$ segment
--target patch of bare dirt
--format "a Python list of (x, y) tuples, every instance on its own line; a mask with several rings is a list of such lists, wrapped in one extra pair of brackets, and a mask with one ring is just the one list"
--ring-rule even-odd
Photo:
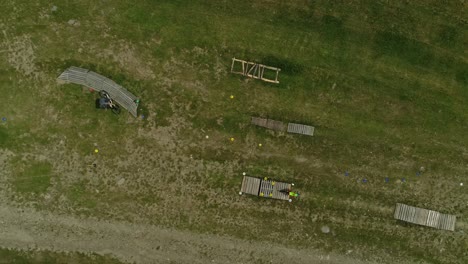
[(118, 41), (113, 44), (111, 48), (103, 50), (99, 48), (99, 52), (96, 52), (97, 56), (103, 58), (112, 60), (118, 64), (120, 68), (124, 69), (131, 73), (136, 77), (142, 79), (155, 79), (155, 74), (151, 68), (152, 62), (144, 59), (142, 53), (134, 46), (130, 44), (123, 41)]
[(7, 60), (10, 65), (16, 70), (22, 74), (29, 76), (36, 75), (35, 56), (35, 47), (31, 39), (28, 35), (16, 36), (9, 36), (5, 30), (3, 31), (4, 41), (0, 44), (0, 48), (5, 49), (7, 54)]
[(0, 247), (23, 249), (49, 250), (62, 252), (75, 251), (86, 253), (110, 254), (125, 262), (150, 263), (275, 263), (363, 263), (347, 257), (321, 253), (314, 250), (299, 250), (273, 245), (267, 242), (261, 243), (211, 235), (203, 235), (180, 231), (164, 229), (154, 226), (121, 222), (100, 221), (92, 219), (82, 219), (42, 212), (38, 212), (31, 209), (21, 209), (0, 205)]

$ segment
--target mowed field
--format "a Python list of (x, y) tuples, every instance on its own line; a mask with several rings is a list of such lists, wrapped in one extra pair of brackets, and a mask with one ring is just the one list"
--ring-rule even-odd
[[(316, 263), (468, 263), (468, 2), (459, 0), (391, 1), (370, 0), (354, 1), (216, 0), (126, 1), (15, 1), (0, 0), (0, 210), (0, 263), (54, 262), (59, 263), (111, 263), (126, 262), (151, 263)], [(94, 101), (98, 95), (78, 85), (57, 83), (56, 77), (69, 66), (88, 68), (112, 79), (142, 99), (138, 119), (124, 111), (118, 116), (108, 111), (94, 109)], [(292, 203), (239, 195), (243, 172), (256, 176), (294, 183), (301, 196)], [(398, 222), (392, 218), (396, 202), (430, 209), (458, 216), (455, 233)], [(229, 73), (233, 57), (280, 67), (279, 84), (270, 84)], [(316, 129), (313, 137), (273, 132), (250, 125), (251, 115), (311, 125)], [(93, 241), (115, 243), (105, 248), (92, 248)], [(140, 237), (129, 239), (132, 228), (140, 230)], [(178, 243), (167, 246), (172, 231)], [(320, 231), (325, 225), (330, 228), (329, 234)], [(81, 226), (76, 231), (71, 222)], [(119, 250), (119, 240), (126, 248)]]

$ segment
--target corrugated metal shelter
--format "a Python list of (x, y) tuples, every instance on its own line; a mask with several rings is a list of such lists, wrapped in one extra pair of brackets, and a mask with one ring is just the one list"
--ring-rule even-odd
[(454, 231), (455, 230), (456, 216), (447, 214), (442, 214), (436, 211), (415, 207), (399, 203), (397, 203), (394, 215), (394, 218), (400, 220), (420, 225), (427, 226), (439, 229)]
[(97, 91), (104, 90), (109, 94), (111, 98), (121, 106), (126, 109), (135, 117), (137, 117), (137, 111), (138, 105), (137, 100), (138, 98), (123, 87), (108, 78), (86, 69), (81, 68), (72, 66), (64, 71), (58, 78), (60, 80), (85, 86), (92, 88)]
[(291, 191), (291, 184), (282, 182), (278, 182), (267, 179), (262, 179), (248, 176), (244, 176), (242, 184), (240, 193), (242, 194), (244, 193), (262, 197), (277, 199), (284, 200), (288, 200), (290, 199), (289, 195), (289, 191)]

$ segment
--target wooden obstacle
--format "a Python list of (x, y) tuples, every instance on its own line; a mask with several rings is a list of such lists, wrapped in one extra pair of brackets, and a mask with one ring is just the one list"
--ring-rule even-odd
[(394, 219), (401, 220), (407, 222), (439, 229), (454, 231), (455, 229), (456, 218), (454, 215), (444, 214), (439, 213), (439, 212), (421, 208), (405, 205), (406, 204), (397, 203), (394, 215)]
[(137, 110), (139, 101), (137, 97), (124, 88), (108, 78), (86, 69), (81, 68), (72, 66), (64, 71), (58, 78), (60, 80), (81, 85), (91, 88), (97, 91), (104, 90), (110, 95), (110, 97), (122, 107), (126, 109), (135, 117), (137, 117)]
[(290, 201), (289, 193), (291, 190), (292, 184), (281, 182), (277, 182), (267, 179), (262, 179), (248, 176), (244, 176), (243, 179), (240, 194), (248, 194), (262, 197), (282, 200), (286, 200)]
[(292, 133), (301, 134), (306, 135), (313, 136), (314, 131), (314, 127), (301, 124), (292, 123), (288, 123), (288, 125), (287, 132)]
[(304, 135), (313, 136), (314, 132), (314, 128), (315, 127), (306, 125), (293, 123), (288, 123), (287, 125), (283, 122), (270, 119), (261, 118), (257, 117), (251, 117), (251, 124), (258, 126), (263, 127), (277, 131), (292, 133), (300, 134)]
[(277, 121), (269, 119), (255, 117), (251, 117), (251, 123), (258, 126), (263, 127), (277, 131), (286, 131), (286, 124), (280, 121)]
[[(231, 68), (231, 73), (238, 74), (248, 77), (262, 80), (266, 82), (275, 83), (279, 83), (278, 79), (279, 73), (281, 69), (275, 67), (267, 66), (265, 65), (233, 58)], [(270, 79), (265, 77), (265, 70), (274, 71), (275, 73), (275, 79)], [(239, 70), (235, 70), (236, 65)]]

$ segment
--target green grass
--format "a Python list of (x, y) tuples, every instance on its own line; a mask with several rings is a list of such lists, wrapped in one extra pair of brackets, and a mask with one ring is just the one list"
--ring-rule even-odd
[(9, 135), (7, 131), (8, 130), (3, 127), (0, 127), (0, 146), (4, 147), (8, 141), (9, 137)]
[(47, 251), (22, 251), (0, 248), (0, 264), (13, 264), (46, 263), (50, 264), (69, 263), (100, 263), (107, 264), (122, 263), (111, 256), (104, 256), (96, 254), (91, 254), (89, 255), (81, 253), (62, 253)]
[[(363, 259), (373, 254), (361, 248), (389, 249), (392, 256), (436, 263), (455, 260), (466, 241), (462, 239), (447, 245), (447, 257), (437, 254), (437, 245), (425, 236), (426, 243), (415, 244), (406, 237), (421, 235), (416, 228), (393, 234), (394, 223), (377, 211), (370, 212), (369, 219), (359, 219), (365, 210), (350, 208), (343, 201), (362, 200), (371, 205), (390, 207), (398, 200), (451, 212), (466, 219), (466, 205), (452, 205), (467, 196), (461, 190), (450, 187), (465, 173), (468, 111), (468, 65), (465, 49), (468, 32), (463, 19), (466, 8), (458, 2), (416, 1), (409, 3), (365, 0), (359, 3), (324, 1), (140, 1), (136, 4), (125, 1), (114, 1), (110, 4), (82, 0), (55, 4), (60, 8), (47, 20), (34, 21), (40, 11), (50, 6), (46, 0), (33, 5), (25, 1), (17, 1), (21, 23), (8, 29), (11, 35), (30, 35), (36, 47), (35, 67), (44, 75), (42, 80), (27, 81), (9, 64), (5, 53), (0, 53), (0, 104), (9, 122), (0, 125), (0, 146), (16, 153), (34, 152), (55, 143), (53, 136), (65, 137), (69, 153), (78, 153), (84, 164), (98, 141), (100, 149), (99, 162), (114, 164), (117, 158), (133, 154), (123, 146), (130, 142), (156, 156), (166, 150), (163, 144), (167, 136), (163, 130), (151, 130), (151, 119), (155, 119), (156, 127), (165, 129), (175, 117), (183, 117), (189, 125), (170, 139), (177, 143), (178, 155), (192, 155), (196, 159), (203, 159), (203, 168), (208, 171), (183, 179), (197, 191), (187, 192), (172, 185), (179, 176), (162, 176), (161, 182), (173, 188), (178, 197), (189, 196), (203, 213), (186, 208), (169, 213), (168, 220), (155, 213), (148, 216), (161, 225), (252, 239), (270, 229), (263, 225), (266, 216), (288, 230), (289, 222), (282, 222), (290, 207), (255, 197), (232, 210), (225, 205), (240, 184), (236, 175), (247, 169), (250, 174), (295, 182), (305, 197), (291, 209), (299, 219), (321, 218), (320, 223), (344, 218), (350, 219), (347, 227), (337, 228), (337, 236), (311, 243), (315, 247), (331, 250), (352, 245)], [(55, 190), (64, 192), (76, 211), (99, 216), (119, 215), (99, 205), (116, 205), (113, 209), (131, 218), (146, 204), (152, 204), (162, 211), (162, 197), (155, 194), (149, 178), (144, 186), (130, 185), (119, 193), (112, 185), (100, 184), (105, 194), (94, 195), (95, 182), (78, 179)], [(65, 68), (72, 65), (89, 68), (110, 78), (142, 97), (143, 113), (149, 121), (134, 122), (125, 115), (117, 116), (93, 108), (94, 95), (81, 90), (75, 85), (55, 85), (52, 80)], [(34, 163), (18, 166), (13, 184), (19, 193), (44, 193), (50, 187), (51, 165)], [(281, 68), (278, 86), (228, 73), (232, 56)], [(315, 137), (286, 136), (249, 126), (250, 116), (261, 116), (283, 121), (310, 124), (316, 127)], [(118, 63), (113, 56), (99, 57), (106, 50), (117, 51), (120, 44), (131, 46), (141, 64)], [(299, 230), (317, 232), (317, 222), (305, 220), (294, 223)], [(381, 184), (385, 175), (395, 180), (405, 176), (409, 180), (407, 185)], [(137, 71), (143, 64), (158, 76), (153, 80), (144, 79)], [(302, 237), (284, 240), (272, 235), (271, 240), (283, 244), (311, 242)], [(223, 223), (222, 218), (248, 222), (240, 232), (238, 225)], [(47, 121), (46, 105), (58, 114), (58, 121)], [(413, 174), (421, 165), (429, 168), (424, 177), (416, 178)], [(207, 168), (220, 168), (232, 161), (237, 165), (233, 171)], [(359, 223), (364, 221), (376, 226), (367, 234)], [(79, 19), (81, 27), (71, 27), (66, 24), (69, 19)], [(188, 220), (192, 214), (206, 220), (194, 223)], [(214, 77), (219, 63), (224, 71), (219, 79)], [(48, 87), (49, 95), (40, 94), (38, 87)], [(51, 27), (59, 27), (60, 42)], [(128, 164), (128, 171), (137, 171), (136, 164)], [(358, 183), (364, 176), (370, 181), (368, 185)], [(350, 178), (343, 178), (344, 169), (351, 172)], [(14, 13), (13, 7), (9, 5), (3, 10)], [(212, 140), (200, 141), (208, 133)], [(154, 165), (148, 162), (143, 165), (149, 170)], [(213, 192), (220, 196), (220, 201), (212, 198)], [(279, 231), (281, 238), (287, 237), (286, 231)], [(129, 206), (129, 200), (135, 200), (136, 207)], [(263, 149), (253, 147), (263, 141)], [(237, 138), (231, 145), (229, 136)], [(302, 164), (296, 158), (307, 159)], [(265, 211), (257, 214), (257, 207)]]

